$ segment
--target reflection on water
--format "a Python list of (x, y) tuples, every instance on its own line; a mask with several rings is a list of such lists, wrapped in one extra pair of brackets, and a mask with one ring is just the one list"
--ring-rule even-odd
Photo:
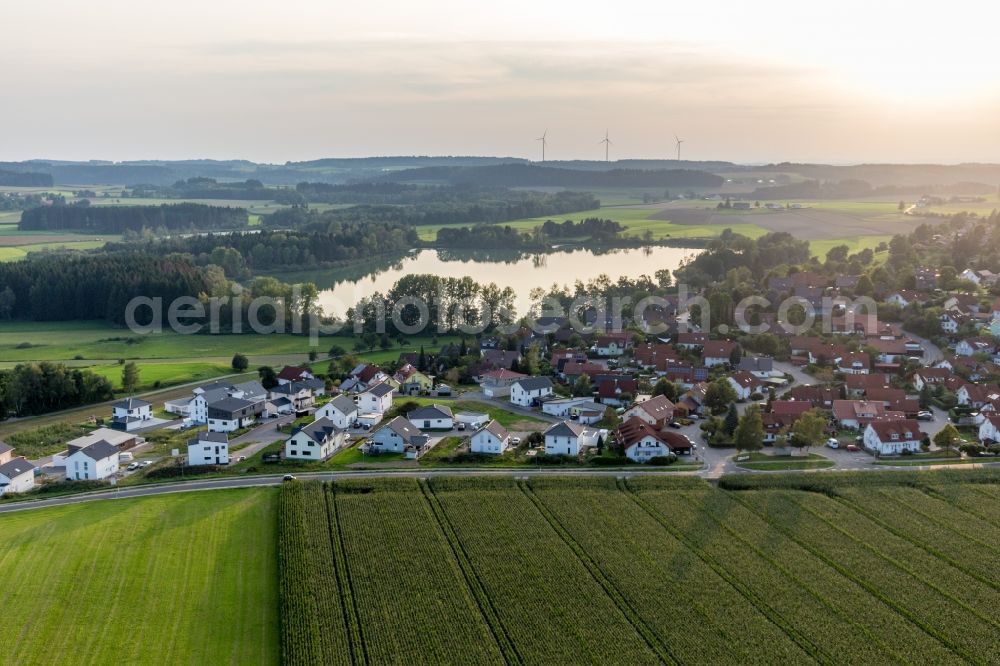
[(652, 277), (657, 270), (678, 268), (683, 259), (701, 251), (689, 248), (656, 246), (642, 248), (614, 249), (560, 248), (552, 252), (530, 254), (517, 251), (495, 250), (472, 250), (468, 251), (425, 249), (414, 251), (402, 257), (382, 258), (342, 268), (277, 274), (282, 280), (292, 282), (314, 282), (320, 290), (319, 302), (327, 314), (341, 316), (361, 298), (376, 292), (387, 293), (398, 279), (408, 274), (430, 273), (443, 277), (469, 277), (482, 284), (491, 282), (512, 287), (517, 295), (518, 312), (524, 312), (528, 303), (528, 294), (532, 288), (556, 285), (571, 285), (578, 280), (586, 282), (604, 274), (613, 281), (623, 276), (633, 278), (644, 274)]

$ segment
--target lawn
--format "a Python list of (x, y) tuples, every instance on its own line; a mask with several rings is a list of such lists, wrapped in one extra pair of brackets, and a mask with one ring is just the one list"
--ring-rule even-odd
[(835, 463), (829, 459), (819, 454), (811, 454), (799, 457), (771, 455), (753, 451), (749, 461), (736, 463), (738, 467), (749, 470), (762, 471), (791, 471), (826, 468), (833, 467)]
[[(840, 475), (742, 475), (759, 486), (729, 491), (700, 480), (651, 476), (632, 478), (432, 478), (357, 479), (289, 484), (282, 489), (279, 545), (287, 574), (282, 580), (283, 659), (289, 663), (351, 663), (351, 655), (363, 654), (374, 663), (749, 663), (997, 663), (1000, 591), (989, 573), (1000, 566), (1000, 552), (986, 545), (1000, 542), (995, 503), (1000, 497), (1000, 474), (937, 472)], [(379, 631), (380, 618), (411, 617), (391, 632)], [(829, 492), (811, 492), (821, 482)]]
[(444, 398), (419, 398), (401, 397), (396, 400), (397, 405), (412, 401), (421, 405), (441, 404), (450, 407), (454, 413), (463, 412), (483, 413), (488, 414), (490, 418), (497, 420), (504, 428), (519, 430), (544, 430), (551, 422), (538, 418), (506, 410), (489, 403), (480, 402), (469, 400), (451, 400)]
[[(233, 373), (231, 366), (218, 363), (194, 362), (141, 362), (137, 364), (140, 372), (138, 390), (144, 390), (177, 384), (213, 379), (219, 376)], [(91, 371), (110, 380), (116, 391), (121, 390), (121, 381), (123, 366), (116, 363), (89, 367)]]
[(106, 501), (1, 515), (4, 538), (0, 546), (0, 558), (9, 584), (0, 587), (0, 603), (4, 609), (4, 649), (0, 655), (0, 664), (105, 663), (134, 664), (277, 664), (279, 660), (278, 598), (276, 544), (276, 489), (206, 491), (147, 498)]

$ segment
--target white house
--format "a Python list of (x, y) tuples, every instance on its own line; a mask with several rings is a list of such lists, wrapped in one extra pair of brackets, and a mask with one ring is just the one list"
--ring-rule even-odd
[(866, 353), (860, 352), (848, 352), (842, 356), (837, 365), (838, 371), (844, 374), (869, 374), (870, 370), (870, 358)]
[(679, 455), (689, 455), (693, 449), (693, 445), (689, 439), (681, 433), (659, 430), (637, 417), (633, 417), (622, 423), (616, 432), (617, 438), (624, 450), (626, 457), (636, 462), (645, 463), (654, 458), (664, 457), (673, 453)]
[(419, 451), (425, 446), (429, 438), (421, 432), (419, 428), (404, 417), (400, 416), (393, 419), (377, 430), (372, 436), (372, 448), (381, 452), (387, 451), (392, 452), (406, 452), (410, 450)]
[(967, 268), (959, 274), (958, 278), (961, 280), (970, 281), (977, 285), (980, 285), (982, 279), (979, 273), (971, 268)]
[(316, 420), (324, 418), (329, 419), (337, 428), (346, 429), (350, 427), (357, 418), (359, 412), (358, 407), (352, 399), (345, 395), (339, 395), (317, 409), (314, 415)]
[(979, 439), (983, 444), (1000, 442), (1000, 416), (988, 416), (979, 427)]
[(119, 468), (119, 448), (105, 440), (101, 440), (82, 448), (71, 448), (69, 455), (65, 458), (66, 480), (101, 480), (116, 474)]
[(7, 494), (26, 492), (34, 488), (34, 465), (21, 456), (0, 464), (0, 496)]
[(370, 413), (376, 413), (383, 414), (391, 409), (393, 402), (393, 386), (387, 382), (381, 382), (372, 386), (358, 395), (357, 403), (360, 411)]
[(756, 391), (760, 385), (760, 381), (749, 372), (741, 371), (727, 377), (731, 387), (736, 391), (737, 400), (745, 400), (749, 399), (750, 395)]
[(450, 430), (454, 428), (454, 416), (452, 411), (449, 407), (437, 404), (427, 406), (423, 406), (413, 410), (407, 414), (407, 419), (419, 428), (425, 430)]
[(551, 455), (562, 455), (577, 456), (583, 449), (596, 446), (599, 440), (607, 435), (607, 431), (590, 428), (572, 421), (562, 421), (551, 426), (544, 432), (545, 453)]
[(284, 457), (289, 460), (318, 461), (327, 459), (345, 443), (346, 437), (344, 432), (336, 427), (332, 421), (326, 418), (321, 418), (301, 428), (290, 436), (286, 441), (284, 447)]
[(920, 450), (920, 445), (923, 435), (920, 431), (918, 422), (911, 419), (896, 419), (870, 422), (864, 432), (863, 439), (865, 447), (882, 455), (896, 455), (905, 450), (916, 452)]
[(512, 384), (510, 390), (510, 403), (525, 407), (531, 407), (536, 400), (553, 394), (554, 388), (551, 380), (547, 377), (527, 377)]
[(222, 432), (206, 432), (188, 441), (187, 464), (191, 466), (212, 465), (225, 465), (230, 463), (228, 435)]
[(478, 430), (472, 435), (470, 448), (473, 453), (501, 454), (510, 447), (510, 436), (506, 429), (494, 420), (492, 420), (484, 426)]
[(737, 349), (737, 344), (731, 341), (721, 341), (706, 341), (702, 348), (702, 361), (704, 366), (709, 368), (716, 366), (730, 364), (733, 353)]
[(478, 429), (487, 424), (491, 420), (488, 414), (473, 412), (459, 412), (454, 415), (456, 424), (463, 424), (471, 429)]
[(675, 405), (668, 399), (665, 396), (659, 395), (636, 404), (622, 414), (622, 420), (626, 420), (632, 417), (637, 417), (654, 427), (661, 428), (671, 421), (673, 417), (675, 409)]
[(231, 432), (251, 425), (256, 422), (258, 416), (263, 413), (265, 403), (263, 401), (253, 402), (240, 398), (228, 397), (209, 404), (207, 410), (207, 420), (208, 430), (212, 432)]
[(610, 336), (602, 336), (597, 339), (594, 348), (596, 354), (601, 357), (618, 357), (624, 354), (626, 349), (626, 343), (622, 340), (616, 337)]
[(590, 395), (585, 397), (577, 397), (557, 399), (550, 400), (543, 403), (542, 408), (543, 413), (562, 418), (569, 418), (572, 414), (573, 408), (579, 405), (593, 402), (593, 399)]
[(279, 384), (286, 384), (294, 382), (301, 382), (313, 379), (315, 378), (308, 368), (304, 368), (291, 366), (286, 366), (277, 374), (276, 378)]
[(527, 375), (507, 369), (498, 369), (484, 373), (481, 377), (481, 388), (485, 397), (499, 397), (508, 396), (511, 390), (511, 386), (516, 382), (527, 377)]
[(112, 404), (112, 423), (114, 427), (127, 431), (135, 429), (147, 424), (153, 418), (151, 404), (138, 398), (130, 397)]

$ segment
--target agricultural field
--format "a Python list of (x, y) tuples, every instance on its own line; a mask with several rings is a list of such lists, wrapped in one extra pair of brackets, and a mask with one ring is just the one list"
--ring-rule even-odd
[(280, 501), (281, 618), (283, 663), (703, 663), (984, 664), (1000, 662), (997, 610), (1000, 606), (1000, 476), (994, 473), (919, 473), (740, 477), (720, 489), (699, 480), (657, 477), (493, 478), (361, 479), (285, 484)]
[(272, 489), (206, 491), (147, 498), (114, 500), (0, 515), (4, 538), (0, 546), (0, 557), (8, 583), (0, 587), (0, 602), (4, 609), (4, 635), (0, 663), (21, 666), (58, 663), (185, 664), (275, 664), (279, 663), (278, 567), (276, 552), (278, 490)]

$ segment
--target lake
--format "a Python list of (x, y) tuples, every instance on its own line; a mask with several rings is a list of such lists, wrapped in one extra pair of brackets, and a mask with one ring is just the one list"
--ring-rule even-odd
[(586, 282), (603, 274), (614, 280), (624, 277), (634, 278), (644, 274), (652, 277), (660, 269), (676, 269), (684, 259), (702, 251), (697, 249), (661, 246), (643, 248), (613, 249), (593, 249), (574, 247), (536, 254), (500, 251), (463, 251), (428, 249), (415, 250), (401, 258), (373, 260), (370, 264), (352, 265), (345, 268), (275, 273), (276, 277), (288, 282), (314, 282), (320, 290), (319, 301), (327, 315), (344, 316), (348, 308), (375, 292), (387, 293), (401, 277), (410, 274), (432, 274), (444, 277), (469, 277), (482, 284), (494, 282), (499, 285), (512, 287), (517, 295), (517, 312), (523, 314), (528, 308), (530, 290), (536, 287), (571, 285), (578, 280)]

